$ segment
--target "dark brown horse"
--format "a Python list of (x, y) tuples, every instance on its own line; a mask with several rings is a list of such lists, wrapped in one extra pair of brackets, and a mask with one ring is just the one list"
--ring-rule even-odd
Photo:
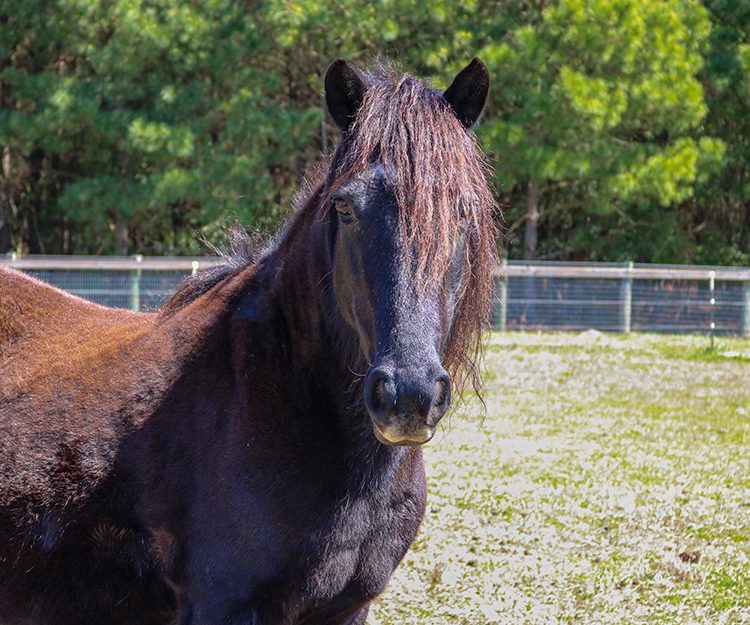
[(421, 445), (430, 439), (451, 401), (451, 386), (478, 381), (475, 365), (481, 329), (487, 318), (495, 259), (490, 194), (481, 155), (470, 130), (484, 106), (489, 80), (484, 64), (475, 59), (442, 94), (409, 76), (378, 70), (367, 75), (337, 60), (325, 78), (327, 104), (343, 136), (326, 174), (313, 184), (277, 240), (254, 258), (237, 256), (218, 269), (188, 280), (158, 314), (136, 314), (87, 303), (19, 273), (0, 269), (0, 623), (46, 625), (293, 625), (363, 625), (370, 601), (381, 592), (415, 536), (426, 504)]

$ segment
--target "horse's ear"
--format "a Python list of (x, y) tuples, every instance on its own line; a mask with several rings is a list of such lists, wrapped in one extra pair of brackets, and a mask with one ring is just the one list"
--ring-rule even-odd
[(346, 131), (350, 127), (363, 100), (365, 91), (365, 84), (358, 71), (341, 58), (331, 64), (325, 75), (325, 94), (328, 111), (335, 122), (342, 131)]
[(476, 123), (484, 108), (489, 91), (490, 83), (489, 73), (484, 63), (478, 58), (474, 58), (455, 78), (451, 84), (443, 93), (444, 98), (448, 102), (458, 118), (465, 127), (470, 128)]
[(326, 95), (326, 105), (331, 116), (341, 130), (345, 131), (349, 129), (365, 96), (365, 83), (358, 71), (341, 58), (331, 64), (326, 73), (325, 83)]

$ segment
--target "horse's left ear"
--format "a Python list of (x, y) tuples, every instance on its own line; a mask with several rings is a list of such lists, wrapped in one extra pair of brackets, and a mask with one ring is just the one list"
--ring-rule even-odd
[(357, 112), (363, 101), (365, 90), (365, 84), (358, 71), (341, 58), (331, 64), (326, 73), (324, 82), (326, 103), (329, 112), (334, 121), (342, 131), (347, 131), (354, 121)]
[(448, 102), (458, 118), (465, 127), (470, 128), (476, 123), (484, 108), (489, 91), (490, 83), (489, 73), (485, 65), (480, 59), (475, 57), (455, 78), (451, 84), (443, 93), (444, 98)]

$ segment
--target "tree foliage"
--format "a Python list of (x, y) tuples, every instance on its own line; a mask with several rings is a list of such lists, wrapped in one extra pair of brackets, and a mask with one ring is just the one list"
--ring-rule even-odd
[[(586, 257), (612, 254), (607, 232), (619, 220), (633, 221), (639, 216), (635, 207), (650, 206), (648, 213), (659, 214), (692, 195), (696, 184), (721, 163), (723, 148), (721, 142), (696, 132), (707, 112), (701, 85), (696, 76), (703, 64), (702, 51), (707, 42), (710, 21), (698, 3), (657, 0), (562, 0), (546, 9), (538, 23), (519, 26), (501, 42), (487, 45), (482, 52), (494, 71), (498, 114), (486, 123), (482, 133), (499, 158), (499, 179), (512, 198), (509, 219), (526, 228), (525, 257), (536, 256), (536, 234), (529, 231), (540, 226), (565, 226), (559, 237), (544, 239), (541, 250), (545, 256)], [(658, 256), (663, 242), (660, 233), (652, 242), (651, 257)], [(650, 224), (643, 222), (639, 242), (649, 235)], [(635, 251), (626, 246), (616, 251), (631, 258)]]
[(200, 253), (199, 235), (212, 242), (220, 236), (221, 225), (234, 216), (257, 229), (274, 228), (287, 209), (303, 174), (333, 143), (321, 144), (321, 131), (334, 132), (323, 120), (321, 77), (328, 63), (340, 55), (364, 64), (386, 58), (417, 74), (433, 78), (439, 87), (476, 53), (486, 61), (494, 78), (492, 100), (479, 131), (495, 171), (508, 234), (502, 242), (511, 258), (521, 256), (526, 231), (526, 256), (605, 260), (746, 262), (750, 222), (747, 216), (748, 88), (750, 13), (739, 4), (720, 0), (525, 0), (451, 2), (447, 0), (244, 2), (225, 0), (6, 0), (0, 12), (0, 137), (3, 177), (0, 183), (0, 250), (85, 253)]
[(705, 5), (710, 12), (713, 26), (710, 34), (705, 66), (701, 74), (708, 112), (705, 122), (705, 132), (722, 140), (727, 149), (723, 166), (700, 185), (694, 197), (681, 207), (686, 217), (686, 229), (694, 246), (694, 253), (698, 260), (705, 263), (750, 265), (750, 4), (729, 0), (706, 0)]
[(267, 50), (267, 40), (253, 16), (232, 0), (189, 1), (73, 0), (57, 1), (12, 1), (0, 34), (6, 65), (1, 75), (4, 100), (0, 134), (5, 148), (17, 234), (31, 249), (93, 252), (140, 250), (166, 252), (196, 249), (195, 234), (204, 224), (213, 229), (227, 214), (262, 226), (276, 221), (281, 207), (287, 204), (299, 174), (298, 159), (309, 153), (319, 111), (296, 106), (282, 87), (286, 79)]

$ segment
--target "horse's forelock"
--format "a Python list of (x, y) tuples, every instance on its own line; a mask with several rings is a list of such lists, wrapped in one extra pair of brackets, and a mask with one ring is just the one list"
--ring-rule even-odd
[(387, 69), (380, 68), (368, 77), (368, 88), (356, 120), (345, 138), (345, 146), (334, 163), (336, 180), (343, 180), (364, 171), (376, 160), (384, 166), (399, 208), (409, 256), (417, 264), (418, 288), (427, 288), (441, 283), (454, 255), (459, 240), (465, 239), (468, 282), (453, 329), (446, 364), (461, 390), (467, 380), (478, 390), (480, 382), (477, 366), (480, 355), (481, 330), (487, 323), (493, 288), (493, 271), (496, 261), (495, 241), (492, 214), (495, 203), (488, 181), (488, 169), (473, 134), (465, 129), (441, 94), (408, 74), (398, 75)]

